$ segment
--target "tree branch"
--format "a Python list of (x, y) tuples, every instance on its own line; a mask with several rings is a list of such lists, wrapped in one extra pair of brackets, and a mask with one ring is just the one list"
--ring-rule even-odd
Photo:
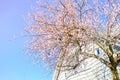
[(102, 58), (101, 57), (94, 54), (84, 52), (80, 53), (88, 57), (85, 59), (90, 58), (94, 58), (98, 60), (102, 63), (109, 67), (109, 65), (112, 63), (110, 63), (107, 61), (106, 61)]

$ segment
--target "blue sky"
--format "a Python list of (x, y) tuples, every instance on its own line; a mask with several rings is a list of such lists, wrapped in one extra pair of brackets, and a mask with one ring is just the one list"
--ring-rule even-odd
[(20, 38), (14, 41), (12, 39), (13, 35), (15, 35), (19, 36), (20, 33), (25, 31), (23, 31), (26, 25), (26, 22), (23, 17), (24, 16), (28, 13), (31, 12), (31, 6), (35, 6), (36, 5), (36, 1), (34, 0), (1, 0), (0, 3), (0, 80), (51, 80), (53, 73), (51, 73), (45, 69), (42, 63), (38, 65), (36, 64), (35, 66), (33, 63), (32, 58), (30, 58), (30, 56), (24, 54), (25, 50), (26, 50), (24, 45), (25, 45), (26, 38)]

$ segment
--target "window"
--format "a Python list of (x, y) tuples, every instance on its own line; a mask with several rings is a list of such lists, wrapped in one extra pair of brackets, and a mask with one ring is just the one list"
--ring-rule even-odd
[(120, 52), (120, 46), (116, 45), (115, 46), (114, 44), (113, 49), (118, 52), (119, 50)]

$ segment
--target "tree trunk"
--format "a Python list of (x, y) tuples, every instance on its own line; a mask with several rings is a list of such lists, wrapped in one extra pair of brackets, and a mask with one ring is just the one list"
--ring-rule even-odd
[(113, 80), (120, 80), (119, 77), (119, 75), (117, 69), (111, 69), (113, 77)]

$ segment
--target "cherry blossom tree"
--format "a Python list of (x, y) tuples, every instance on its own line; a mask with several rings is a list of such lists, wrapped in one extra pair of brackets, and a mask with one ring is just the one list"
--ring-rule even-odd
[[(55, 66), (58, 70), (58, 74), (56, 75), (59, 75), (59, 71), (63, 69), (66, 70), (73, 69), (80, 65), (83, 60), (84, 62), (84, 60), (92, 57), (95, 58), (108, 67), (111, 71), (113, 76), (113, 80), (119, 80), (119, 77), (117, 69), (118, 64), (120, 59), (119, 54), (114, 51), (113, 47), (117, 42), (118, 39), (120, 39), (120, 0), (58, 0), (54, 1), (54, 0), (50, 2), (41, 5), (40, 0), (38, 3), (38, 7), (37, 7), (35, 12), (31, 14), (29, 14), (30, 22), (29, 27), (26, 28), (26, 30), (30, 36), (31, 37), (27, 47), (30, 52), (31, 52), (40, 59), (41, 59), (51, 68), (55, 68)], [(101, 57), (93, 53), (88, 52), (86, 47), (91, 44), (98, 46), (107, 56), (109, 60), (110, 61), (107, 61)]]

